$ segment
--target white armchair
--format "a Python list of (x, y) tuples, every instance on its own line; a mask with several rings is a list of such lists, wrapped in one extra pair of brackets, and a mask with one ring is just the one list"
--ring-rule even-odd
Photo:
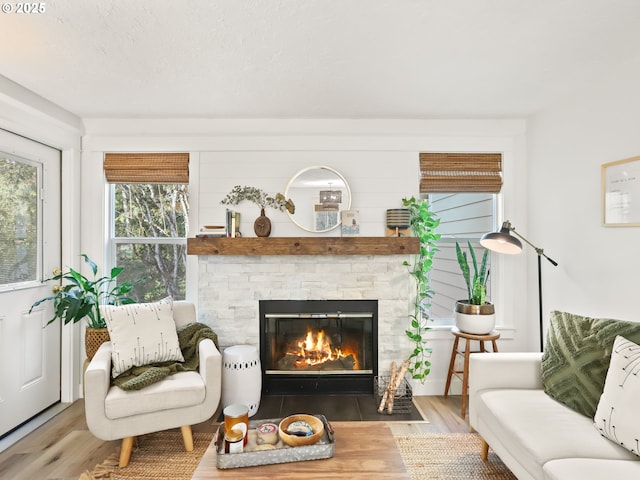
[[(85, 411), (88, 428), (97, 437), (103, 440), (123, 439), (120, 454), (120, 467), (126, 466), (129, 462), (135, 436), (180, 427), (186, 451), (193, 451), (193, 441), (191, 425), (202, 422), (212, 417), (218, 407), (221, 394), (221, 355), (211, 339), (206, 339), (199, 342), (199, 371), (178, 372), (140, 390), (126, 391), (111, 385), (111, 355), (112, 351), (111, 342), (104, 343), (99, 349), (87, 368), (85, 374)], [(195, 307), (192, 303), (178, 301), (173, 303), (173, 312), (176, 328), (196, 321)]]

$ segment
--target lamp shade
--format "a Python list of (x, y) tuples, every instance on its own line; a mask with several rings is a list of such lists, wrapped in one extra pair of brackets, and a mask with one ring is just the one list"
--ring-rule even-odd
[(482, 236), (480, 243), (483, 247), (495, 252), (507, 254), (519, 254), (522, 250), (522, 244), (519, 239), (510, 234), (510, 223), (505, 222), (499, 232), (491, 232)]

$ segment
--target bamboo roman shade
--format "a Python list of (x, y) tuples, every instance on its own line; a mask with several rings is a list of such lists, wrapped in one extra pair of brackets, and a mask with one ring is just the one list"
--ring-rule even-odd
[(502, 155), (498, 153), (443, 153), (421, 152), (420, 157), (420, 193), (473, 192), (499, 193), (502, 185)]
[(104, 168), (107, 181), (111, 183), (151, 183), (184, 184), (189, 183), (189, 153), (105, 153)]

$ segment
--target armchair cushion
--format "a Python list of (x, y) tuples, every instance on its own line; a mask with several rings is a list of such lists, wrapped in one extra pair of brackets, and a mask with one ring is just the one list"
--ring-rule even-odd
[(114, 378), (133, 367), (168, 361), (184, 361), (179, 345), (171, 303), (163, 302), (112, 306), (102, 306), (102, 310), (112, 343), (112, 374)]
[(141, 414), (197, 405), (203, 402), (205, 397), (205, 385), (202, 378), (198, 372), (179, 372), (166, 378), (162, 381), (146, 387), (140, 390), (126, 391), (119, 388), (110, 388), (105, 400), (105, 412), (107, 417), (112, 419), (122, 418)]

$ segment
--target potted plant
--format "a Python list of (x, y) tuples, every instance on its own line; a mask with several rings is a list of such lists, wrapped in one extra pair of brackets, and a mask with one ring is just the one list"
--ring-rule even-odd
[(108, 276), (97, 277), (98, 266), (85, 254), (81, 254), (85, 262), (90, 268), (93, 274), (93, 279), (89, 279), (71, 267), (68, 272), (60, 272), (45, 281), (53, 280), (69, 282), (54, 290), (55, 294), (36, 301), (31, 307), (30, 312), (45, 301), (53, 301), (54, 311), (54, 316), (48, 321), (47, 325), (59, 318), (63, 320), (65, 325), (71, 322), (76, 323), (83, 319), (87, 321), (87, 328), (85, 334), (85, 346), (87, 357), (89, 361), (103, 342), (109, 340), (109, 335), (99, 307), (101, 304), (118, 305), (136, 303), (133, 299), (126, 296), (140, 280), (133, 283), (117, 283), (117, 278), (123, 270), (122, 266), (113, 268)]
[(420, 250), (412, 262), (405, 261), (404, 264), (415, 281), (415, 295), (413, 299), (412, 311), (409, 316), (410, 324), (405, 333), (414, 344), (414, 348), (408, 359), (409, 365), (408, 370), (411, 374), (413, 379), (420, 380), (423, 384), (430, 371), (430, 356), (433, 350), (427, 346), (426, 332), (431, 329), (428, 325), (432, 292), (429, 283), (429, 274), (431, 270), (433, 257), (438, 250), (435, 243), (441, 238), (435, 231), (440, 221), (430, 209), (428, 200), (412, 197), (408, 199), (402, 199), (403, 206), (409, 209), (410, 217), (410, 227), (413, 235), (420, 240)]
[(220, 203), (228, 205), (236, 205), (243, 201), (249, 201), (259, 206), (261, 210), (260, 215), (254, 223), (254, 231), (258, 237), (267, 237), (270, 235), (271, 227), (270, 219), (265, 215), (265, 208), (268, 207), (274, 208), (280, 211), (287, 211), (292, 214), (295, 212), (295, 205), (291, 199), (286, 199), (283, 194), (278, 193), (274, 196), (269, 195), (261, 189), (254, 187), (236, 185)]
[(485, 249), (480, 266), (478, 264), (474, 249), (468, 240), (468, 247), (472, 262), (474, 274), (472, 279), (467, 255), (456, 241), (456, 250), (457, 260), (464, 278), (467, 289), (467, 300), (457, 300), (455, 307), (456, 325), (462, 332), (474, 334), (487, 334), (495, 328), (495, 312), (494, 305), (486, 300), (486, 295), (489, 272), (487, 265), (489, 251)]

